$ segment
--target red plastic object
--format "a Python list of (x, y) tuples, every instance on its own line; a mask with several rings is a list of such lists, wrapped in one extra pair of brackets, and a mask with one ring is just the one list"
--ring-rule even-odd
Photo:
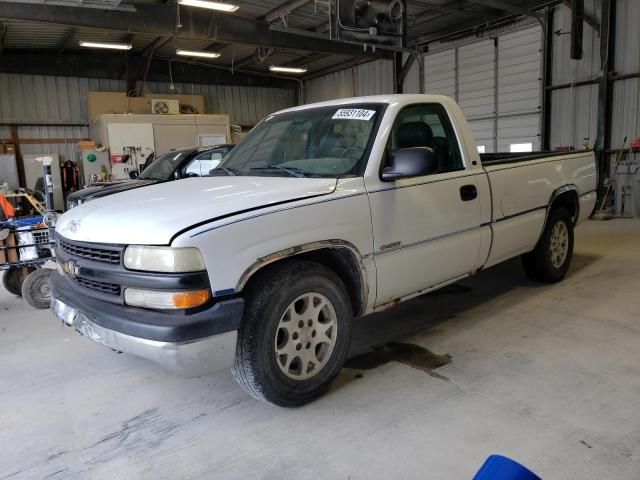
[(631, 142), (631, 150), (635, 152), (640, 151), (640, 137), (637, 138)]

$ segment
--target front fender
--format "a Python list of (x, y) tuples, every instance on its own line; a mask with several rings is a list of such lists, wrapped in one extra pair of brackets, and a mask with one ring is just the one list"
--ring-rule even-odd
[[(263, 211), (258, 215), (240, 215), (222, 220), (204, 228), (200, 227), (181, 233), (171, 244), (175, 246), (195, 246), (202, 251), (215, 297), (240, 292), (253, 273), (268, 264), (291, 255), (325, 247), (347, 248), (354, 253), (361, 264), (373, 252), (373, 242), (369, 204), (362, 178), (345, 180), (331, 197), (297, 202), (284, 207)], [(369, 275), (364, 281), (370, 291), (375, 292), (375, 275)]]

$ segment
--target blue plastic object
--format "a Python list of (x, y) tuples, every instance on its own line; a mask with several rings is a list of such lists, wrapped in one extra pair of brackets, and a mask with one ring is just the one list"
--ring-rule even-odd
[(2, 226), (7, 227), (11, 227), (15, 228), (26, 227), (36, 225), (43, 222), (43, 216), (37, 216), (37, 217), (13, 219), (2, 222)]
[(527, 468), (508, 458), (500, 455), (491, 455), (474, 477), (474, 480), (543, 480)]

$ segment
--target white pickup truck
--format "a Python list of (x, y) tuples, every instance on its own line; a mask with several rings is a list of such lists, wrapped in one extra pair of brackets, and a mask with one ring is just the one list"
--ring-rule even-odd
[(505, 154), (479, 154), (471, 131), (460, 108), (451, 98), (428, 95), (387, 95), (339, 100), (296, 107), (267, 116), (209, 177), (188, 179), (137, 189), (79, 206), (61, 216), (56, 225), (58, 270), (52, 277), (52, 309), (56, 316), (88, 337), (114, 349), (150, 359), (184, 375), (199, 375), (230, 367), (241, 386), (254, 397), (282, 406), (299, 406), (320, 396), (339, 372), (348, 353), (352, 320), (439, 288), (520, 254), (526, 274), (539, 281), (556, 282), (565, 276), (572, 258), (574, 227), (589, 216), (595, 206), (596, 168), (593, 152)]

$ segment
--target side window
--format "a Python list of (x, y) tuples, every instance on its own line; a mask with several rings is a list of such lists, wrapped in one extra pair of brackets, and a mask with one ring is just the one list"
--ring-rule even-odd
[(418, 104), (404, 108), (397, 116), (387, 144), (386, 151), (385, 166), (390, 163), (397, 150), (416, 147), (428, 147), (433, 150), (438, 160), (439, 168), (438, 173), (460, 170), (464, 169), (462, 159), (454, 131), (444, 107), (439, 104)]
[(194, 159), (189, 163), (185, 169), (185, 175), (208, 176), (211, 170), (215, 169), (220, 163), (223, 157), (223, 155), (219, 152), (205, 152)]

